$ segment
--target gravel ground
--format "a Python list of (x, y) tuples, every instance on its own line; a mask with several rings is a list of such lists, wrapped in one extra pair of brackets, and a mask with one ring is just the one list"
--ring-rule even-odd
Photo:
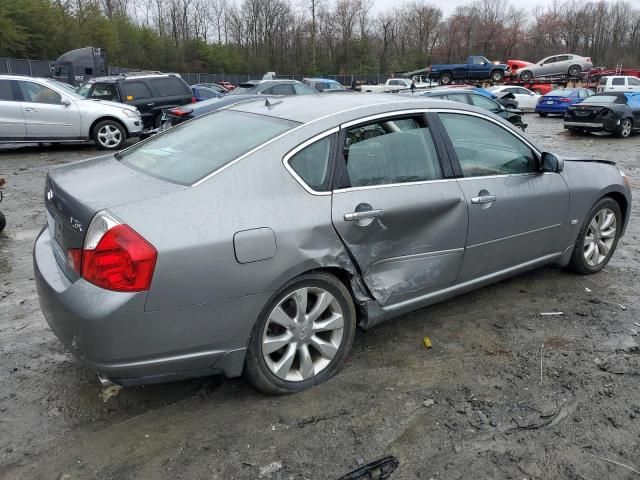
[[(640, 479), (640, 336), (633, 335), (640, 321), (638, 201), (633, 207), (631, 224), (608, 268), (596, 276), (581, 277), (551, 267), (537, 270), (397, 319), (356, 337), (353, 353), (344, 369), (329, 382), (295, 396), (267, 397), (254, 392), (243, 380), (217, 377), (112, 391), (101, 389), (91, 372), (77, 365), (49, 329), (38, 307), (31, 263), (32, 244), (45, 219), (42, 199), (44, 175), (54, 165), (97, 155), (93, 146), (0, 148), (0, 175), (8, 179), (2, 209), (9, 223), (0, 240), (0, 479), (336, 479), (359, 466), (390, 454), (401, 462), (391, 479)], [(561, 119), (527, 116), (529, 135), (542, 147), (559, 153), (617, 160), (636, 186), (640, 185), (640, 135), (623, 140), (605, 136), (572, 137), (563, 132)], [(427, 351), (421, 343), (427, 334), (434, 346)], [(561, 311), (564, 315), (540, 316), (548, 311)]]

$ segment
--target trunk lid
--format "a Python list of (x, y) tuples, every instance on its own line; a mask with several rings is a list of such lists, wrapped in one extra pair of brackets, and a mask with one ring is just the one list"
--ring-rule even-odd
[(589, 104), (591, 105), (581, 105), (572, 107), (568, 109), (569, 116), (576, 120), (585, 121), (594, 120), (600, 116), (603, 115), (609, 111), (607, 107), (599, 105)]
[[(566, 105), (571, 102), (571, 98), (568, 96), (553, 96), (545, 95), (538, 101), (544, 105)], [(568, 99), (570, 101), (565, 101)]]
[(79, 276), (74, 270), (68, 258), (68, 249), (82, 249), (87, 229), (93, 217), (98, 211), (121, 205), (172, 193), (187, 188), (180, 185), (169, 183), (140, 173), (122, 164), (112, 155), (72, 164), (50, 171), (46, 179), (44, 196), (47, 219), (47, 227), (51, 236), (51, 245), (58, 264), (68, 278), (72, 281), (77, 280)]

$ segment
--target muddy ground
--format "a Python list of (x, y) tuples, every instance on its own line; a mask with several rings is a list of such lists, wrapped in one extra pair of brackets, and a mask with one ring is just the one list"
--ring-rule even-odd
[[(96, 149), (86, 146), (48, 148), (32, 146), (0, 150), (0, 176), (7, 177), (6, 197), (0, 208), (8, 216), (8, 227), (0, 237), (0, 479), (336, 479), (359, 466), (391, 454), (401, 462), (391, 479), (640, 479), (640, 355), (639, 316), (640, 227), (637, 201), (633, 208), (631, 224), (610, 265), (599, 275), (583, 277), (552, 268), (541, 269), (405, 316), (358, 336), (346, 367), (331, 381), (298, 395), (269, 398), (253, 391), (242, 379), (209, 378), (121, 390), (112, 398), (97, 384), (92, 373), (77, 365), (48, 327), (38, 307), (31, 265), (31, 247), (44, 221), (43, 182), (47, 170), (57, 164), (94, 156)], [(561, 119), (527, 116), (530, 136), (549, 151), (618, 160), (637, 188), (640, 184), (640, 135), (625, 140), (594, 136), (571, 137), (563, 132)], [(426, 350), (421, 339), (429, 335), (434, 347)], [(556, 310), (564, 315), (540, 316)]]

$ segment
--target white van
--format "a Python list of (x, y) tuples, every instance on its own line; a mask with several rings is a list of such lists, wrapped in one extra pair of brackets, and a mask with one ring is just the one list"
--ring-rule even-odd
[(606, 76), (601, 78), (597, 89), (597, 93), (620, 91), (640, 91), (640, 78), (629, 76)]

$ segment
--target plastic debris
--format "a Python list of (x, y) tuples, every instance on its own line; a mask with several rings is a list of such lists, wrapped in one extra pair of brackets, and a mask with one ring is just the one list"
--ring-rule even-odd
[(259, 478), (265, 478), (270, 477), (275, 473), (282, 469), (283, 468), (282, 463), (278, 462), (273, 462), (259, 469)]
[(105, 403), (111, 398), (117, 396), (122, 388), (122, 386), (116, 384), (110, 386), (103, 389), (102, 388), (101, 395), (102, 399)]
[(621, 310), (626, 311), (627, 309), (628, 308), (624, 305), (620, 304), (619, 305), (621, 309)]
[(435, 405), (435, 400), (430, 398), (423, 401), (422, 404), (425, 407), (429, 407)]
[(634, 326), (640, 327), (640, 323), (636, 322), (634, 322)]
[(541, 312), (540, 315), (543, 316), (561, 316), (565, 314), (562, 312)]
[(426, 349), (428, 349), (432, 348), (432, 343), (431, 339), (428, 336), (424, 336), (423, 339), (423, 344)]
[(592, 291), (592, 290), (586, 287), (585, 286), (585, 291), (589, 293), (593, 292)]
[(353, 471), (339, 478), (339, 480), (385, 480), (390, 478), (392, 473), (398, 468), (399, 464), (398, 460), (394, 456), (389, 456), (360, 467)]

